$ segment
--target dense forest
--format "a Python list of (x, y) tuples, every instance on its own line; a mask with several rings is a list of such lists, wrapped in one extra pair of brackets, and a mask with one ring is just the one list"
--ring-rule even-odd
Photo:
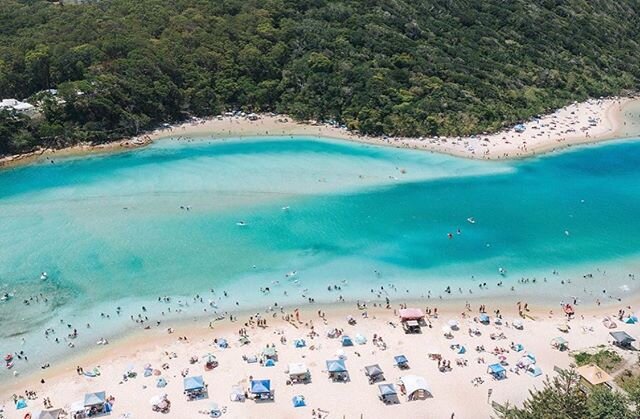
[[(1, 0), (0, 5), (0, 98), (25, 99), (40, 106), (40, 113), (32, 119), (6, 110), (0, 112), (0, 155), (30, 150), (38, 146), (59, 147), (84, 141), (103, 142), (136, 134), (165, 122), (179, 121), (191, 116), (213, 115), (229, 110), (284, 112), (298, 119), (334, 120), (362, 133), (412, 136), (473, 133), (493, 130), (576, 100), (638, 90), (640, 75), (640, 2), (633, 0), (191, 0), (100, 0), (76, 7), (43, 0)], [(57, 88), (57, 97), (45, 92)]]

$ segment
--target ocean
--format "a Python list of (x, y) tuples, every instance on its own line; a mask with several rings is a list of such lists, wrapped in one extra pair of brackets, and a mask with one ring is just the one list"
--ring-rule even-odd
[[(77, 348), (93, 344), (98, 337), (111, 337), (140, 324), (130, 320), (149, 318), (149, 322), (183, 316), (214, 317), (223, 311), (294, 305), (345, 300), (468, 299), (478, 296), (519, 294), (528, 299), (555, 303), (576, 296), (585, 302), (621, 298), (637, 290), (635, 276), (640, 270), (640, 142), (629, 140), (579, 148), (520, 161), (477, 161), (417, 151), (315, 138), (268, 138), (217, 140), (161, 140), (146, 148), (117, 154), (63, 158), (0, 171), (0, 294), (9, 294), (0, 304), (0, 353), (26, 348), (35, 364), (72, 350), (65, 343), (74, 342)], [(81, 333), (75, 340), (66, 337), (73, 328)], [(55, 330), (48, 338), (43, 334), (46, 328)]]

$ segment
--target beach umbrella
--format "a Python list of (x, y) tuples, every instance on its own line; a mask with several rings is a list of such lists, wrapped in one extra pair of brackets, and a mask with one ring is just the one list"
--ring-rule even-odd
[(157, 369), (154, 369), (153, 371), (153, 375), (156, 376), (157, 376), (161, 375), (161, 371)]
[(297, 395), (293, 397), (292, 402), (294, 407), (303, 407), (306, 405), (305, 402), (304, 396), (298, 395)]
[(152, 375), (152, 370), (148, 369), (145, 369), (143, 375), (145, 376), (143, 377), (148, 377)]

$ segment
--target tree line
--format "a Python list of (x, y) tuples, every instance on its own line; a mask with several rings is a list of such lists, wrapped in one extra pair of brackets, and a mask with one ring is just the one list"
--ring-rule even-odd
[[(208, 116), (231, 110), (286, 113), (299, 120), (335, 121), (365, 134), (414, 136), (459, 135), (493, 131), (577, 100), (637, 90), (640, 78), (640, 3), (633, 0), (351, 0), (100, 0), (77, 6), (67, 6), (42, 0), (4, 0), (0, 2), (0, 98), (26, 99), (39, 105), (40, 113), (34, 119), (6, 110), (0, 112), (0, 155), (27, 151), (39, 146), (61, 147), (87, 141), (99, 143), (134, 135), (164, 122), (176, 122), (191, 116)], [(57, 88), (57, 96), (45, 92)]]

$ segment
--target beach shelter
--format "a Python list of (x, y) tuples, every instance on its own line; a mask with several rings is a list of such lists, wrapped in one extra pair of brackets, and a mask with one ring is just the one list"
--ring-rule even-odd
[(409, 401), (413, 400), (422, 399), (432, 396), (432, 393), (426, 379), (420, 376), (411, 375), (407, 375), (400, 378), (400, 384), (406, 394)]
[(292, 402), (294, 407), (302, 407), (306, 406), (304, 396), (300, 395), (297, 395), (292, 398)]
[(560, 337), (556, 337), (552, 339), (551, 344), (552, 347), (561, 351), (568, 349), (568, 343), (564, 338)]
[(307, 364), (301, 363), (290, 363), (288, 366), (288, 370), (289, 378), (293, 381), (298, 382), (302, 382), (306, 381), (310, 379), (310, 375), (309, 370), (306, 365)]
[(245, 336), (241, 336), (239, 339), (239, 343), (242, 345), (246, 345), (250, 343), (250, 339), (249, 338)]
[(326, 365), (328, 373), (340, 373), (347, 372), (346, 366), (344, 360), (338, 359), (340, 360), (330, 360), (326, 361)]
[(228, 343), (226, 339), (222, 338), (220, 339), (218, 339), (217, 343), (218, 347), (223, 349), (228, 348)]
[(45, 410), (41, 411), (35, 415), (34, 416), (35, 419), (59, 419), (62, 414), (64, 413), (63, 409), (54, 409), (50, 410)]
[(635, 316), (630, 316), (623, 319), (624, 323), (629, 324), (634, 324), (638, 322), (638, 318)]
[(232, 401), (241, 402), (245, 400), (245, 394), (241, 387), (239, 386), (233, 386), (230, 395), (230, 400)]
[(85, 410), (84, 403), (81, 399), (80, 401), (73, 402), (70, 406), (68, 410), (72, 414), (72, 418), (74, 413), (84, 412)]
[(466, 352), (466, 348), (464, 346), (460, 346), (460, 347), (457, 352), (457, 354), (465, 354)]
[(523, 321), (519, 319), (516, 319), (512, 321), (512, 324), (514, 328), (522, 330), (524, 326)]
[(365, 375), (370, 378), (369, 379), (370, 383), (373, 383), (378, 380), (384, 380), (384, 376), (382, 370), (378, 364), (374, 364), (369, 366), (365, 366)]
[(250, 392), (255, 395), (257, 395), (266, 394), (271, 392), (271, 384), (270, 380), (266, 379), (264, 380), (251, 380), (250, 385)]
[(513, 350), (517, 351), (515, 352), (520, 352), (524, 350), (524, 346), (522, 344), (518, 343), (513, 346)]
[(167, 383), (167, 381), (162, 377), (158, 379), (156, 383), (156, 387), (161, 388), (162, 388), (166, 387)]
[(581, 384), (588, 388), (588, 389), (599, 386), (605, 386), (610, 387), (609, 383), (614, 379), (610, 375), (595, 364), (589, 364), (576, 368), (576, 372), (580, 375), (581, 379)]
[(343, 336), (341, 340), (342, 346), (353, 346), (353, 342), (351, 338), (350, 337), (345, 335), (346, 336)]
[(401, 321), (416, 320), (420, 320), (424, 318), (425, 317), (424, 313), (421, 309), (417, 308), (407, 308), (405, 309), (400, 309), (399, 312), (399, 316), (401, 320)]
[(354, 338), (355, 343), (362, 345), (366, 344), (367, 340), (363, 335), (359, 334), (357, 334)]
[(84, 401), (84, 408), (90, 408), (103, 405), (106, 403), (106, 395), (105, 391), (101, 391), (103, 392), (89, 393), (85, 394)]
[(492, 375), (494, 378), (498, 380), (506, 378), (506, 370), (501, 364), (497, 363), (496, 364), (492, 364), (488, 366), (488, 373)]
[(394, 357), (395, 364), (398, 368), (403, 369), (409, 369), (408, 360), (404, 355), (399, 355)]
[(459, 323), (457, 320), (453, 319), (452, 319), (447, 322), (447, 323), (449, 327), (453, 330), (457, 330), (459, 327)]
[(304, 339), (298, 339), (294, 340), (294, 347), (299, 348), (305, 347), (306, 345), (306, 343)]
[(16, 404), (16, 409), (22, 409), (27, 407), (27, 404), (25, 399), (23, 398), (19, 398)]
[(264, 364), (265, 367), (272, 367), (276, 365), (275, 361), (272, 359), (267, 359)]
[(524, 355), (517, 363), (517, 365), (522, 368), (526, 368), (535, 363), (531, 360), (532, 359)]
[(200, 390), (204, 388), (205, 386), (204, 381), (202, 376), (194, 376), (190, 377), (186, 377), (183, 382), (184, 384), (184, 391), (186, 392), (190, 392)]
[(388, 384), (379, 384), (378, 386), (379, 392), (379, 396), (380, 400), (384, 402), (385, 404), (390, 403), (398, 403), (397, 392), (393, 384)]
[(275, 347), (269, 346), (263, 349), (262, 353), (262, 357), (266, 359), (270, 359), (277, 360), (277, 351)]
[(535, 377), (542, 375), (542, 371), (540, 367), (536, 365), (532, 365), (527, 368), (527, 373), (532, 376)]
[(490, 318), (487, 314), (483, 313), (481, 313), (478, 318), (480, 322), (481, 323), (485, 324), (489, 324), (490, 322)]
[(631, 346), (632, 342), (636, 340), (627, 333), (623, 331), (616, 331), (614, 332), (610, 332), (610, 334), (613, 338), (614, 340), (614, 344), (618, 346), (627, 348)]

